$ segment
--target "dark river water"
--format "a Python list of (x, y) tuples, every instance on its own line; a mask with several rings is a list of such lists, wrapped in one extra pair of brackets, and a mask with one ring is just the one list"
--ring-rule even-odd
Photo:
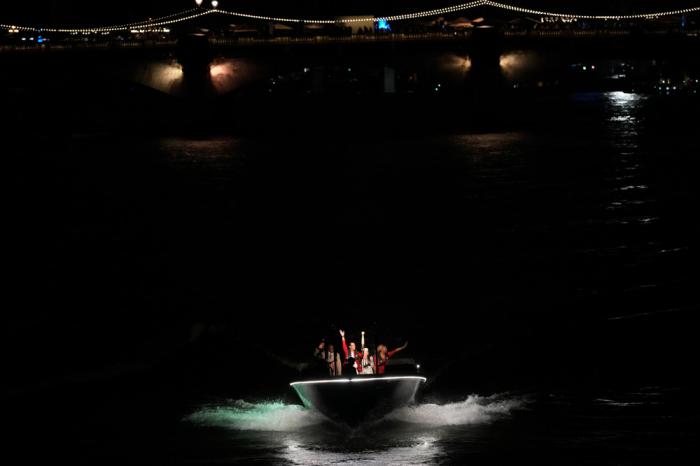
[[(26, 128), (6, 139), (23, 143), (4, 159), (11, 285), (19, 300), (7, 312), (3, 351), (9, 383), (3, 389), (12, 449), (23, 460), (66, 457), (71, 464), (607, 464), (697, 464), (698, 420), (697, 355), (698, 127), (698, 102), (678, 97), (619, 92), (592, 92), (532, 101), (518, 125), (472, 124), (462, 130), (424, 132), (324, 122), (323, 129), (234, 136), (218, 130), (145, 137), (107, 131), (65, 134)], [(300, 405), (287, 385), (320, 337), (335, 337), (338, 328), (366, 329), (374, 340), (396, 345), (406, 341), (430, 382), (416, 403), (379, 422), (354, 430), (332, 425)], [(434, 109), (443, 116), (458, 109)]]

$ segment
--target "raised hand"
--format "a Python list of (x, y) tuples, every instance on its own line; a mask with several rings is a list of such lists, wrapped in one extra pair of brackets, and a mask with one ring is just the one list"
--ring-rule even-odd
[(339, 330), (340, 335), (343, 339), (345, 337), (345, 333), (344, 330)]

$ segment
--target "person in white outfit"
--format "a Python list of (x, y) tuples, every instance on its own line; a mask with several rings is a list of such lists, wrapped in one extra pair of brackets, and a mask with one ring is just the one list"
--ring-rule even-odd
[(322, 361), (327, 370), (329, 376), (337, 376), (342, 375), (342, 371), (341, 358), (339, 354), (335, 352), (334, 345), (330, 343), (326, 348), (325, 342), (321, 342), (314, 352), (314, 356), (317, 360)]
[(365, 347), (363, 350), (362, 357), (358, 364), (358, 374), (370, 375), (375, 373), (375, 368), (374, 357), (369, 354), (369, 349)]

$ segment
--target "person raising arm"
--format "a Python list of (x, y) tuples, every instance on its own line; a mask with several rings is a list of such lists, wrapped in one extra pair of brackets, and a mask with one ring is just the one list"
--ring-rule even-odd
[(358, 356), (356, 350), (356, 346), (354, 342), (350, 342), (349, 348), (345, 338), (345, 333), (343, 330), (339, 330), (342, 340), (342, 345), (344, 353), (344, 366), (348, 367), (352, 367), (356, 373), (358, 372), (357, 363)]
[(408, 341), (404, 345), (389, 352), (385, 344), (380, 344), (377, 348), (377, 352), (375, 364), (376, 364), (376, 373), (379, 375), (384, 375), (385, 373), (386, 365), (390, 358), (399, 352), (403, 350), (408, 346)]

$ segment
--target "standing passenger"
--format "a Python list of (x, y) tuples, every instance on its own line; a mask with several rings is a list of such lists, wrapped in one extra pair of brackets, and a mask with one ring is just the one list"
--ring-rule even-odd
[(375, 373), (375, 364), (374, 357), (369, 354), (369, 348), (363, 348), (362, 358), (359, 363), (358, 372), (360, 374), (366, 375), (370, 375)]
[(356, 350), (356, 346), (354, 342), (350, 342), (349, 349), (345, 339), (345, 332), (342, 330), (338, 330), (341, 336), (345, 360), (344, 361), (344, 365), (347, 369), (349, 373), (359, 373), (357, 360), (361, 357)]
[(328, 345), (328, 350), (326, 354), (326, 363), (328, 367), (328, 372), (330, 376), (338, 376), (342, 375), (341, 360), (340, 356), (335, 352), (333, 343)]
[(324, 360), (325, 341), (321, 341), (317, 347), (314, 351), (314, 358), (318, 360)]
[(399, 352), (403, 350), (409, 345), (407, 341), (403, 346), (395, 349), (389, 352), (386, 345), (380, 344), (377, 348), (376, 367), (376, 371), (378, 375), (384, 375), (385, 373), (386, 365), (389, 359)]
[(314, 352), (314, 356), (316, 360), (322, 363), (324, 367), (323, 372), (328, 375), (333, 376), (342, 375), (340, 356), (335, 352), (333, 344), (329, 344), (326, 351), (324, 351), (325, 346), (325, 342), (321, 342)]

